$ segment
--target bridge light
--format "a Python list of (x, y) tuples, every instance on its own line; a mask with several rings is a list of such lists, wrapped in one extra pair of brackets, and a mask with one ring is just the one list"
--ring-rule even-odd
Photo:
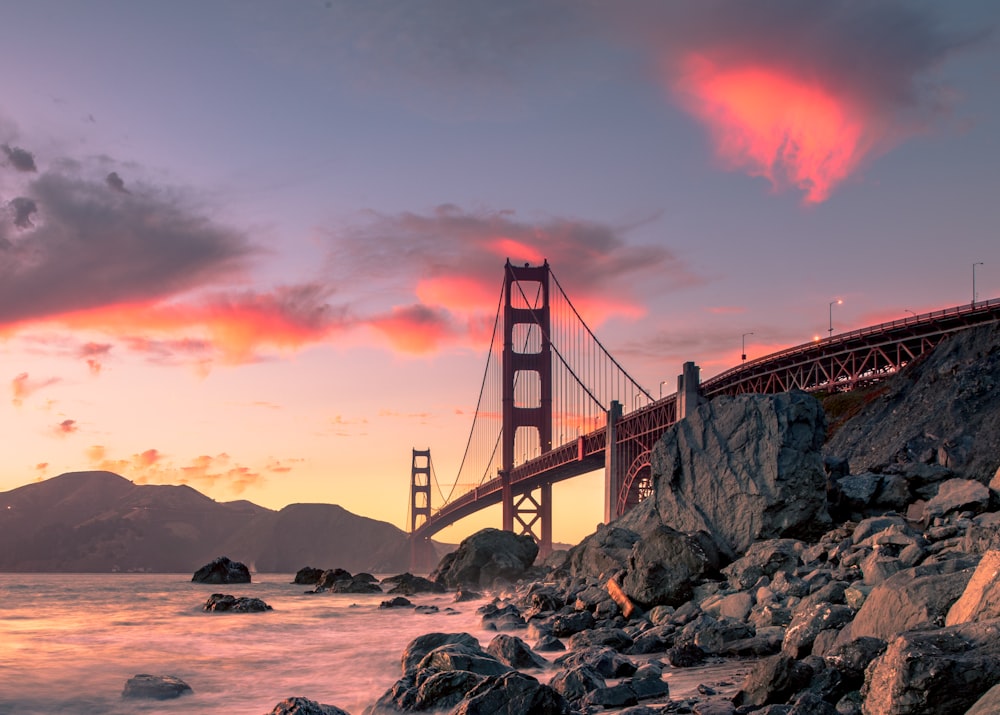
[(843, 304), (843, 300), (838, 298), (833, 301), (829, 302), (829, 333), (831, 337), (833, 333), (832, 314), (832, 307), (835, 305), (839, 305)]

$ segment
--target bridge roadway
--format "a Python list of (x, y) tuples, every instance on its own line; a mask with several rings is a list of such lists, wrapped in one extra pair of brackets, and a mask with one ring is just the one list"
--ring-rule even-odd
[[(931, 349), (947, 335), (975, 325), (1000, 321), (1000, 298), (909, 317), (844, 333), (783, 350), (742, 364), (701, 383), (699, 392), (707, 398), (746, 393), (772, 393), (798, 389), (812, 392), (846, 390), (883, 379)], [(545, 484), (550, 484), (605, 468), (608, 428), (602, 427), (515, 467), (510, 477), (515, 493), (529, 492)], [(650, 446), (676, 421), (676, 393), (625, 414), (616, 424), (616, 445), (639, 441)], [(436, 512), (412, 533), (415, 538), (429, 538), (442, 529), (482, 509), (502, 502), (501, 478), (496, 477), (453, 500)]]

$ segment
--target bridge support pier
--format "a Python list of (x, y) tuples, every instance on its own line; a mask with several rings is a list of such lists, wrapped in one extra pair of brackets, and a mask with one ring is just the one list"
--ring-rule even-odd
[(622, 405), (617, 401), (612, 401), (607, 416), (605, 458), (605, 487), (604, 510), (604, 523), (610, 523), (618, 514), (618, 506), (617, 502), (621, 486), (622, 476), (621, 454), (617, 442), (617, 423), (621, 420), (623, 413)]

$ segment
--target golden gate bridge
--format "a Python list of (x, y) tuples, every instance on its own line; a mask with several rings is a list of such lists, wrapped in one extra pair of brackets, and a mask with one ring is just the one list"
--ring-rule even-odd
[[(472, 425), (458, 472), (446, 494), (434, 471), (429, 450), (412, 450), (409, 522), (414, 557), (425, 550), (427, 540), (442, 529), (486, 507), (502, 504), (502, 529), (535, 537), (542, 554), (551, 551), (552, 485), (556, 482), (604, 469), (604, 520), (608, 523), (643, 499), (650, 491), (650, 455), (655, 441), (701, 399), (746, 393), (845, 391), (886, 378), (933, 348), (949, 334), (972, 326), (1000, 320), (1000, 300), (982, 301), (899, 319), (813, 341), (741, 364), (702, 383), (695, 363), (685, 363), (675, 393), (655, 400), (608, 351), (582, 319), (548, 264), (516, 266), (506, 261), (491, 342)], [(432, 509), (432, 484), (442, 502)]]

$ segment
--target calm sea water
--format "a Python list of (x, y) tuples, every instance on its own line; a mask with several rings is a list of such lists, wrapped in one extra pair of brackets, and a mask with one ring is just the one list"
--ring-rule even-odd
[[(291, 584), (292, 575), (259, 574), (251, 584), (226, 586), (194, 584), (186, 574), (0, 574), (0, 715), (160, 715), (188, 713), (207, 715), (264, 715), (283, 699), (300, 695), (359, 715), (401, 676), (401, 652), (413, 638), (428, 632), (468, 632), (486, 646), (497, 633), (483, 630), (476, 610), (484, 601), (453, 603), (453, 594), (414, 596), (414, 604), (439, 606), (437, 614), (419, 614), (410, 609), (378, 609), (387, 595), (304, 594), (305, 586)], [(749, 667), (745, 662), (666, 672), (673, 698), (693, 694), (699, 683), (708, 683), (723, 691), (732, 690)], [(178, 676), (192, 687), (195, 694), (168, 701), (121, 700), (121, 692), (127, 679), (138, 673)], [(261, 598), (275, 610), (251, 614), (205, 613), (202, 605), (214, 591)], [(535, 673), (544, 683), (553, 672)]]
[[(291, 584), (292, 575), (256, 574), (252, 584), (217, 586), (191, 583), (190, 575), (112, 574), (0, 574), (0, 713), (24, 715), (63, 713), (94, 715), (191, 713), (239, 715), (263, 715), (288, 696), (303, 696), (359, 714), (399, 678), (401, 650), (416, 636), (430, 632), (469, 632), (486, 645), (496, 633), (483, 632), (476, 609), (482, 602), (453, 603), (453, 594), (410, 597), (415, 604), (437, 605), (442, 612), (424, 615), (408, 609), (377, 609), (386, 595), (304, 594), (305, 586)], [(164, 702), (121, 700), (125, 680), (138, 673), (179, 676), (193, 688), (195, 694)], [(214, 591), (261, 598), (274, 608), (272, 612), (247, 614), (205, 613), (201, 606)], [(459, 613), (445, 614), (447, 606)]]

